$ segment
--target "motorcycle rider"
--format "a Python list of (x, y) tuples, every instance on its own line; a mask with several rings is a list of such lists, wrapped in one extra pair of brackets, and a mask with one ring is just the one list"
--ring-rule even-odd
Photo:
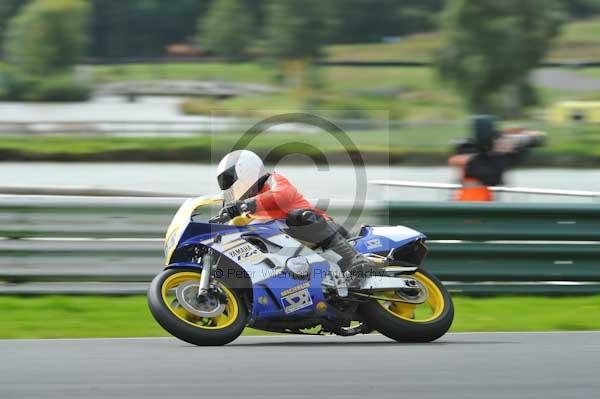
[(223, 208), (219, 214), (232, 218), (247, 213), (260, 217), (274, 219), (286, 219), (290, 236), (325, 249), (330, 249), (342, 257), (338, 263), (343, 272), (348, 271), (352, 279), (375, 273), (375, 265), (357, 251), (347, 240), (347, 234), (344, 228), (334, 222), (332, 218), (323, 211), (312, 206), (308, 200), (281, 174), (267, 172), (260, 157), (250, 150), (238, 150), (230, 153), (221, 160), (217, 168), (217, 181), (223, 193)]
[(449, 165), (461, 169), (461, 188), (457, 191), (455, 199), (459, 201), (493, 201), (493, 194), (488, 187), (502, 185), (505, 172), (523, 159), (529, 149), (543, 144), (545, 133), (521, 128), (503, 129), (497, 129), (497, 118), (490, 115), (477, 115), (472, 120), (473, 138), (459, 143), (456, 153), (449, 160)]

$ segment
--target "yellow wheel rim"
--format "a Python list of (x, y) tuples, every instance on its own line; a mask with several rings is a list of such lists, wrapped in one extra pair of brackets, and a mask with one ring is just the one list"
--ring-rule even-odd
[[(413, 304), (380, 300), (377, 301), (384, 309), (399, 318), (413, 322), (422, 323), (432, 321), (440, 317), (445, 308), (445, 303), (443, 295), (438, 286), (430, 279), (422, 273), (416, 272), (411, 276), (417, 280), (427, 289), (428, 293), (426, 301), (422, 304)], [(393, 291), (385, 291), (382, 296), (392, 299), (402, 299)]]
[(238, 302), (233, 292), (222, 283), (217, 281), (218, 286), (227, 297), (228, 301), (222, 314), (212, 318), (200, 317), (189, 312), (178, 304), (175, 295), (175, 290), (178, 286), (191, 280), (199, 282), (202, 273), (192, 272), (180, 272), (172, 275), (167, 278), (162, 285), (161, 290), (162, 298), (165, 305), (174, 315), (184, 322), (195, 327), (203, 329), (222, 329), (227, 327), (234, 323), (238, 316), (239, 312)]

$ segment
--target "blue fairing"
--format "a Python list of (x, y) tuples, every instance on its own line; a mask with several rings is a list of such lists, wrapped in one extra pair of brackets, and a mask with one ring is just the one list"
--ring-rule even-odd
[[(317, 254), (308, 250), (312, 254), (310, 264), (311, 272), (309, 277), (303, 279), (295, 277), (284, 268), (276, 268), (263, 261), (252, 263), (238, 262), (239, 267), (243, 268), (249, 275), (261, 268), (274, 271), (273, 275), (267, 275), (262, 278), (252, 278), (253, 290), (253, 300), (251, 312), (251, 318), (255, 320), (312, 317), (317, 314), (317, 304), (326, 301), (323, 292), (322, 281), (330, 269), (329, 263)], [(265, 223), (237, 226), (204, 223), (189, 221), (177, 244), (177, 248), (200, 244), (210, 246), (219, 245), (211, 241), (219, 234), (226, 236), (230, 234), (247, 233), (266, 239), (276, 240), (281, 237), (287, 227), (283, 221), (276, 220)], [(402, 226), (393, 227), (364, 227), (361, 231), (361, 237), (355, 243), (357, 251), (364, 253), (386, 252), (424, 238), (423, 234)], [(187, 261), (170, 264), (167, 268), (189, 268), (202, 269), (202, 264)], [(300, 243), (283, 234), (285, 240), (290, 240), (301, 247)], [(332, 314), (321, 313), (321, 317), (336, 317)], [(243, 240), (238, 237), (233, 240)]]
[[(321, 263), (312, 264), (311, 274), (309, 279), (302, 279), (294, 278), (288, 273), (281, 274), (254, 285), (253, 292), (253, 305), (252, 316), (255, 320), (287, 317), (291, 317), (295, 318), (310, 315), (316, 313), (316, 305), (320, 302), (325, 301), (321, 284), (323, 278), (329, 270), (329, 265), (326, 261)], [(291, 305), (287, 298), (284, 291), (300, 287), (304, 289), (303, 284), (309, 283), (307, 289), (310, 295), (310, 305), (286, 314), (285, 308)]]
[(270, 237), (274, 235), (281, 234), (281, 229), (286, 225), (277, 219), (263, 224), (258, 224), (243, 226), (236, 226), (216, 224), (197, 222), (190, 222), (187, 226), (180, 240), (178, 247), (179, 248), (192, 244), (196, 244), (214, 237), (218, 234), (226, 234), (238, 232), (250, 232), (265, 238)]
[(393, 249), (399, 248), (406, 245), (421, 239), (426, 239), (425, 235), (415, 230), (402, 226), (377, 227), (369, 226), (364, 226), (360, 233), (361, 238), (355, 241), (355, 248), (362, 253), (371, 253), (388, 252)]
[[(325, 300), (321, 284), (330, 267), (327, 261), (311, 263), (311, 271), (310, 278), (299, 279), (288, 272), (276, 274), (253, 285), (253, 301), (251, 313), (254, 320), (289, 317), (293, 318), (304, 317), (315, 313), (317, 304)], [(266, 223), (238, 226), (214, 224), (189, 221), (178, 243), (177, 248), (181, 248), (191, 245), (196, 245), (214, 238), (218, 234), (224, 235), (238, 233), (249, 233), (266, 239), (281, 234), (283, 229), (288, 228), (282, 220), (274, 220)], [(294, 303), (289, 302), (295, 293), (305, 293), (306, 289), (309, 295), (308, 303), (292, 311)], [(168, 265), (167, 269), (182, 268), (192, 268), (202, 270), (202, 264), (191, 262), (174, 262)], [(247, 272), (252, 271), (245, 266), (240, 264)]]

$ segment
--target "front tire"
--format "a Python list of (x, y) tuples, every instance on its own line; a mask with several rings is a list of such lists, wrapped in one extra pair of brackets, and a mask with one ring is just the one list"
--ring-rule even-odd
[[(373, 299), (361, 305), (359, 311), (369, 325), (384, 335), (399, 342), (431, 342), (443, 336), (449, 329), (453, 321), (454, 309), (452, 300), (448, 292), (441, 282), (433, 274), (421, 269), (411, 276), (428, 289), (428, 296), (424, 304), (420, 305)], [(374, 293), (378, 296), (393, 299), (400, 299), (393, 290), (381, 293)]]
[(179, 304), (173, 292), (180, 285), (194, 281), (199, 282), (201, 273), (194, 270), (171, 269), (163, 271), (154, 278), (149, 288), (147, 297), (150, 310), (157, 322), (169, 333), (182, 340), (195, 345), (204, 346), (213, 346), (224, 345), (236, 339), (242, 332), (245, 327), (248, 316), (245, 304), (238, 292), (228, 287), (223, 280), (214, 280), (219, 289), (227, 298), (225, 309), (220, 315), (211, 318), (195, 316)]

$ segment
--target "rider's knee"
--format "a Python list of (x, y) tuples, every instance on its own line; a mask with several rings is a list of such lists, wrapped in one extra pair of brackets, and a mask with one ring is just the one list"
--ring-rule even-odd
[(328, 243), (337, 232), (337, 230), (333, 228), (331, 223), (320, 214), (311, 209), (296, 209), (289, 212), (286, 221), (288, 228), (288, 234), (295, 238), (320, 246), (326, 247)]

